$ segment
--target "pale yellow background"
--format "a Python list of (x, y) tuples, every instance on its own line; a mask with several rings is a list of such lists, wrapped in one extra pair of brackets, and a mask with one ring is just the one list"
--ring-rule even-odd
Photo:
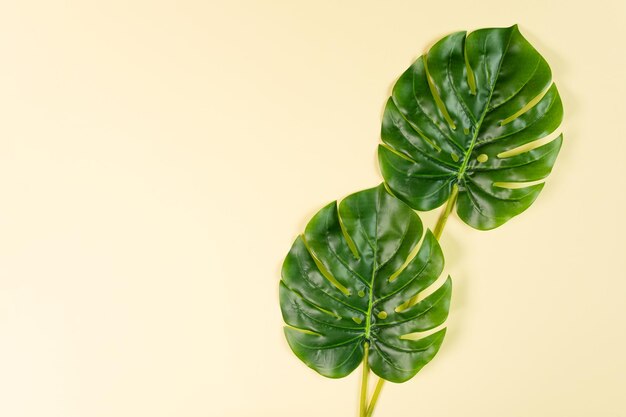
[[(277, 297), (280, 264), (291, 243), (313, 213), (328, 202), (380, 182), (375, 156), (383, 105), (397, 76), (435, 40), (451, 31), (517, 24), (551, 64), (566, 109), (564, 147), (546, 189), (529, 211), (496, 231), (482, 234), (452, 218), (442, 240), (455, 284), (448, 337), (438, 357), (408, 384), (386, 386), (376, 415), (435, 417), (626, 417), (626, 219), (625, 179), (626, 5), (625, 1), (308, 1), (3, 1), (0, 8), (0, 417), (113, 417), (356, 416), (358, 372), (340, 381), (321, 378), (294, 357), (283, 339)], [(435, 212), (422, 216), (432, 228)]]

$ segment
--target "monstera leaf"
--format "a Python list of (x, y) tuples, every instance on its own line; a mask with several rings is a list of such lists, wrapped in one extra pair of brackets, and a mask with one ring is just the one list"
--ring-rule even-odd
[(562, 143), (562, 136), (547, 142), (562, 120), (562, 103), (556, 87), (552, 82), (549, 65), (520, 33), (516, 25), (509, 28), (481, 29), (468, 35), (464, 32), (454, 33), (440, 40), (405, 72), (396, 83), (385, 109), (382, 127), (383, 144), (379, 146), (379, 159), (383, 176), (394, 194), (417, 210), (429, 210), (439, 206), (451, 197), (458, 197), (456, 208), (461, 219), (474, 228), (485, 230), (498, 227), (530, 206), (541, 191), (543, 183), (527, 184), (543, 179), (550, 173)]
[(388, 381), (403, 382), (412, 377), (437, 354), (446, 330), (440, 329), (415, 340), (415, 336), (403, 336), (435, 329), (447, 319), (451, 290), (450, 278), (430, 295), (415, 303), (416, 296), (435, 282), (441, 273), (444, 263), (443, 254), (432, 233), (427, 231), (416, 255), (414, 251), (423, 233), (423, 227), (417, 214), (403, 202), (388, 194), (383, 185), (352, 194), (340, 203), (334, 202), (321, 209), (308, 224), (303, 235), (297, 238), (283, 264), (280, 286), (280, 305), (286, 326), (285, 335), (292, 350), (303, 362), (324, 376), (338, 378), (346, 376), (359, 365), (368, 349), (368, 363), (374, 373)]

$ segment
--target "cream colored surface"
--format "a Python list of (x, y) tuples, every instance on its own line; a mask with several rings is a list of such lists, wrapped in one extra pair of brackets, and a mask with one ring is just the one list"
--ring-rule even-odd
[[(626, 260), (624, 96), (626, 2), (619, 0), (571, 1), (315, 1), (115, 1), (3, 1), (0, 19), (0, 417), (115, 417), (356, 416), (358, 372), (341, 381), (321, 378), (293, 356), (282, 336), (277, 290), (281, 260), (310, 216), (325, 203), (380, 182), (375, 156), (383, 105), (393, 82), (410, 63), (438, 38), (455, 30), (516, 24), (550, 62), (565, 104), (565, 143), (546, 189), (529, 211), (492, 233), (474, 231), (452, 218), (442, 240), (455, 285), (448, 337), (438, 357), (408, 384), (385, 386), (377, 416), (466, 417), (626, 417)], [(435, 212), (422, 216), (432, 228)]]

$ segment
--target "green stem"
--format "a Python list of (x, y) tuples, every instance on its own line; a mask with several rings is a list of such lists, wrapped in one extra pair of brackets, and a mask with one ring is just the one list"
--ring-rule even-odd
[(381, 378), (380, 377), (377, 383), (373, 394), (369, 405), (367, 408), (366, 417), (371, 417), (374, 411), (374, 409), (381, 391), (385, 380)]
[(366, 342), (364, 345), (365, 350), (364, 354), (363, 363), (363, 368), (361, 384), (360, 401), (360, 417), (366, 417), (367, 407), (367, 392), (369, 372), (368, 356), (369, 344)]
[[(454, 184), (449, 198), (445, 207), (440, 214), (433, 233), (436, 239), (439, 240), (449, 217), (453, 210), (458, 196), (458, 185)], [(383, 386), (386, 380), (379, 378), (370, 402), (368, 406), (365, 414), (361, 414), (361, 417), (371, 417)], [(415, 300), (412, 299), (409, 305), (418, 300), (416, 295)], [(361, 399), (363, 402), (363, 385), (362, 387)], [(367, 350), (365, 356), (367, 359)]]
[(456, 203), (458, 195), (458, 185), (454, 184), (449, 198), (446, 205), (444, 209), (441, 213), (437, 223), (435, 227), (434, 233), (435, 239), (439, 240), (446, 224), (447, 220), (453, 209)]

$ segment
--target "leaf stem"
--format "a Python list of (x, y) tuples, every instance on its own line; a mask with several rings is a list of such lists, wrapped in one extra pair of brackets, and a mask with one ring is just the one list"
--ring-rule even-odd
[(456, 203), (458, 195), (458, 185), (454, 184), (449, 198), (446, 205), (444, 209), (441, 213), (435, 227), (434, 233), (435, 239), (439, 240), (446, 224), (447, 220), (453, 209)]
[(366, 417), (371, 417), (373, 413), (376, 404), (381, 391), (385, 380), (381, 378), (380, 377), (377, 383), (369, 405), (367, 408)]
[[(439, 240), (447, 223), (448, 218), (455, 206), (458, 195), (458, 185), (454, 184), (452, 188), (450, 196), (447, 201), (445, 208), (441, 212), (437, 222), (433, 233), (436, 239)], [(383, 386), (384, 386), (385, 381), (382, 377), (378, 379), (375, 389), (365, 414), (363, 414), (363, 406), (364, 390), (362, 384), (361, 399), (361, 417), (372, 417), (374, 409)], [(365, 361), (367, 361), (367, 350), (365, 356)]]
[(367, 407), (367, 393), (369, 372), (368, 355), (369, 348), (369, 344), (366, 342), (364, 345), (365, 350), (364, 354), (363, 363), (362, 377), (361, 381), (360, 404), (360, 410), (359, 417), (366, 417)]

